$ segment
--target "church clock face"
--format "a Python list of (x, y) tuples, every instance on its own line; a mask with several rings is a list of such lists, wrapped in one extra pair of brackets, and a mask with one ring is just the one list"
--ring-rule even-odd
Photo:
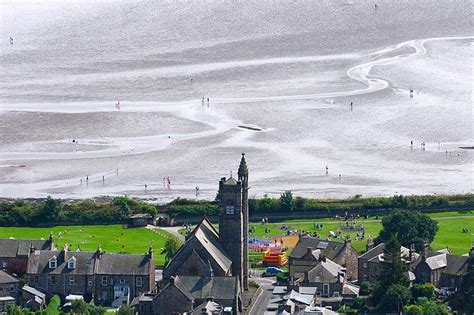
[(225, 207), (225, 211), (227, 215), (233, 215), (235, 211), (234, 206), (232, 205), (228, 205)]

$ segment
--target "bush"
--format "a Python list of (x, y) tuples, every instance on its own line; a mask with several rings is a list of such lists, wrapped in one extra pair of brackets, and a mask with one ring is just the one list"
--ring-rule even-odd
[(430, 299), (433, 297), (434, 293), (434, 286), (430, 283), (426, 283), (424, 284), (415, 284), (410, 288), (412, 295), (413, 300), (416, 301), (418, 298), (423, 297)]

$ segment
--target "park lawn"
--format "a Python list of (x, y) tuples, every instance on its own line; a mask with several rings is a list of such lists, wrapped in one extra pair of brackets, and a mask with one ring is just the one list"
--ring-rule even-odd
[[(449, 211), (433, 213), (426, 213), (429, 217), (433, 218), (446, 217), (471, 216), (474, 216), (474, 210), (468, 210), (464, 211)], [(298, 223), (306, 222), (311, 223), (316, 222), (320, 223), (337, 221), (337, 219), (333, 216), (334, 217), (316, 218), (310, 218), (292, 219), (284, 220), (285, 223), (297, 222)], [(371, 216), (367, 219), (370, 220), (380, 220), (384, 217), (382, 216)]]
[(44, 228), (18, 227), (0, 227), (0, 238), (7, 238), (12, 237), (16, 238), (33, 239), (48, 238), (51, 231), (53, 231), (54, 241), (58, 249), (62, 249), (65, 243), (69, 244), (69, 248), (72, 252), (79, 248), (83, 251), (95, 251), (100, 244), (104, 251), (112, 253), (119, 253), (142, 254), (148, 251), (149, 246), (152, 245), (154, 250), (154, 261), (156, 265), (164, 265), (164, 255), (160, 253), (167, 239), (170, 235), (165, 231), (153, 232), (144, 228), (125, 228), (121, 225), (86, 225), (84, 226), (59, 226)]
[[(436, 235), (435, 239), (431, 245), (433, 249), (439, 249), (448, 247), (450, 251), (454, 254), (461, 255), (468, 253), (471, 247), (471, 233), (474, 233), (474, 218), (455, 218), (449, 219), (438, 220), (439, 229)], [(469, 229), (469, 232), (465, 233), (462, 232), (463, 227)]]
[[(436, 235), (435, 239), (431, 245), (433, 249), (439, 249), (448, 247), (453, 254), (461, 255), (469, 252), (470, 246), (470, 233), (462, 233), (462, 228), (468, 228), (472, 231), (474, 228), (474, 218), (454, 218), (444, 219), (438, 221), (439, 229)], [(283, 235), (287, 232), (280, 228), (284, 223), (292, 229), (301, 230), (312, 233), (316, 231), (320, 234), (322, 238), (326, 238), (331, 230), (335, 232), (340, 225), (337, 223), (323, 223), (323, 229), (314, 230), (312, 223), (296, 223), (287, 222), (283, 223), (270, 223), (265, 226), (261, 224), (250, 224), (250, 226), (255, 228), (255, 232), (251, 236), (268, 238), (274, 236)], [(360, 253), (365, 252), (366, 240), (369, 235), (374, 238), (378, 235), (382, 226), (380, 222), (363, 222), (363, 220), (358, 220), (356, 224), (363, 224), (366, 229), (365, 232), (366, 239), (359, 241), (355, 240), (357, 232), (343, 232), (342, 235), (351, 235), (352, 243), (353, 247)], [(333, 239), (333, 240), (342, 242), (342, 239)], [(313, 220), (312, 222), (323, 222), (321, 221)], [(268, 233), (264, 232), (267, 227)]]

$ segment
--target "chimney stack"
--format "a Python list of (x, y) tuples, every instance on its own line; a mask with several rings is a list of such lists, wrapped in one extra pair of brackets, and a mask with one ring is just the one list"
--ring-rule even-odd
[(412, 262), (415, 260), (415, 244), (411, 244), (410, 246), (409, 253), (409, 261)]
[(374, 245), (374, 243), (371, 237), (369, 236), (367, 240), (366, 249), (366, 251), (368, 251), (372, 249), (373, 249)]

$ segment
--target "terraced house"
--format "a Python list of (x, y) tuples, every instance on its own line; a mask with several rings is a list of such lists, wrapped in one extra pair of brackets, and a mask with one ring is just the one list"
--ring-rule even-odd
[(117, 306), (123, 303), (129, 304), (134, 298), (146, 292), (154, 292), (154, 274), (153, 253), (151, 248), (147, 253), (142, 255), (122, 254), (110, 254), (102, 251), (100, 247), (94, 252), (69, 251), (66, 245), (62, 251), (35, 250), (28, 260), (27, 273), (27, 280), (29, 285), (45, 293), (49, 297), (56, 294), (63, 298), (71, 294), (82, 295), (86, 301), (94, 300), (95, 305), (108, 305)]

